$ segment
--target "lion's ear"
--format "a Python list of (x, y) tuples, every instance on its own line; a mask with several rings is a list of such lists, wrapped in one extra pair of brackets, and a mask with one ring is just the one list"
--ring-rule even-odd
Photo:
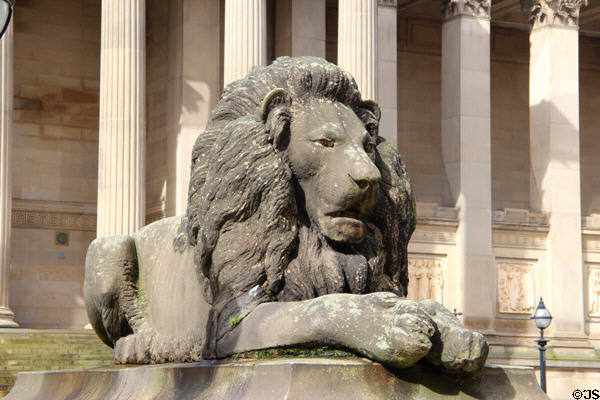
[(269, 141), (278, 149), (286, 148), (287, 143), (286, 138), (289, 126), (290, 118), (290, 109), (292, 102), (291, 97), (288, 92), (281, 88), (276, 88), (266, 95), (261, 105), (261, 109), (262, 119), (269, 136)]
[(379, 107), (377, 103), (375, 101), (371, 100), (366, 100), (362, 102), (361, 107), (364, 108), (372, 113), (376, 120), (379, 121), (381, 116), (381, 112)]
[(291, 105), (291, 98), (289, 94), (284, 89), (280, 88), (276, 88), (271, 91), (267, 94), (262, 102), (261, 106), (262, 116), (263, 122), (267, 122), (268, 117), (271, 111), (275, 108), (281, 106), (286, 106), (288, 109)]

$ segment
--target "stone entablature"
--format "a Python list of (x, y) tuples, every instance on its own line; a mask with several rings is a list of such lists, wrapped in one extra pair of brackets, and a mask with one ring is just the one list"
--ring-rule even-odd
[(490, 17), (491, 5), (490, 0), (443, 0), (441, 7), (443, 17), (447, 19), (459, 15), (466, 15), (478, 17)]
[(441, 207), (434, 203), (423, 203), (419, 202), (416, 206), (417, 214), (417, 226), (411, 238), (411, 242), (420, 243), (431, 243), (456, 245), (456, 229), (458, 225), (458, 218), (456, 209), (449, 207)]
[(535, 27), (547, 25), (554, 25), (578, 27), (579, 21), (580, 7), (588, 5), (588, 0), (521, 0), (522, 8), (530, 10), (530, 22)]

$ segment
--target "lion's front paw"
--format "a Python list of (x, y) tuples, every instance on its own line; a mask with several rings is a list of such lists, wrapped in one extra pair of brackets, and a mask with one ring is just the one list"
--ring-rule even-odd
[(484, 366), (487, 356), (489, 347), (483, 335), (477, 332), (474, 332), (462, 327), (452, 327), (442, 333), (441, 341), (443, 345), (440, 357), (440, 362), (443, 367), (449, 370), (472, 372), (480, 370)]
[[(427, 355), (432, 345), (430, 338), (435, 333), (435, 326), (430, 317), (418, 302), (401, 298), (389, 293), (372, 293), (373, 306), (377, 309), (374, 314), (384, 318), (380, 321), (383, 332), (377, 335), (370, 357), (392, 367), (404, 368), (408, 367)], [(368, 335), (372, 337), (375, 332), (372, 324), (376, 322), (371, 318), (371, 323), (365, 324), (369, 329)]]
[(431, 362), (448, 370), (472, 372), (477, 371), (484, 367), (488, 352), (489, 347), (483, 335), (477, 332), (472, 331), (464, 327), (452, 312), (448, 310), (442, 305), (432, 300), (425, 300), (420, 303), (431, 317), (434, 322), (437, 330), (432, 338), (433, 347), (427, 359)]

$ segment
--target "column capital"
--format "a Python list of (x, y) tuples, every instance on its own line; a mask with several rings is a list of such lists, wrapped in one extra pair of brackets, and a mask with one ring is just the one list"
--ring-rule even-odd
[(444, 20), (459, 15), (466, 15), (478, 17), (490, 17), (491, 7), (491, 0), (442, 0), (441, 9)]
[(378, 0), (378, 6), (391, 7), (395, 8), (396, 6), (397, 8), (397, 0)]
[(552, 25), (578, 27), (579, 21), (580, 7), (588, 5), (588, 0), (521, 0), (521, 4), (522, 8), (530, 12), (530, 22), (534, 27)]

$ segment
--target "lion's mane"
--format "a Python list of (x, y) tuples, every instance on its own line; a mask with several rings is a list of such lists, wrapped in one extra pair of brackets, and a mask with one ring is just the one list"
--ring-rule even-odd
[[(362, 245), (340, 251), (302, 221), (303, 211), (297, 201), (294, 178), (283, 153), (286, 143), (276, 141), (274, 132), (286, 131), (295, 110), (301, 110), (304, 103), (314, 99), (323, 99), (341, 103), (354, 110), (372, 134), (377, 135), (379, 110), (374, 102), (362, 100), (354, 79), (340, 68), (319, 58), (309, 57), (292, 58), (282, 57), (267, 67), (254, 67), (245, 78), (229, 84), (212, 112), (206, 128), (194, 144), (187, 214), (187, 234), (190, 245), (195, 246), (195, 261), (198, 277), (206, 282), (206, 296), (212, 308), (207, 329), (208, 343), (216, 341), (217, 325), (228, 319), (220, 314), (240, 297), (259, 285), (275, 300), (301, 300), (332, 292), (356, 292), (391, 291), (404, 297), (408, 285), (407, 270), (407, 245), (415, 224), (414, 206), (410, 183), (400, 156), (396, 150), (382, 138), (377, 138), (376, 163), (382, 176), (377, 204), (367, 222), (367, 237)], [(292, 107), (278, 107), (265, 119), (262, 103), (267, 95), (276, 88), (284, 89), (291, 99)], [(352, 282), (353, 259), (362, 255), (369, 276), (358, 284)], [(342, 284), (333, 269), (343, 275)], [(310, 278), (316, 271), (320, 271), (318, 278)]]

